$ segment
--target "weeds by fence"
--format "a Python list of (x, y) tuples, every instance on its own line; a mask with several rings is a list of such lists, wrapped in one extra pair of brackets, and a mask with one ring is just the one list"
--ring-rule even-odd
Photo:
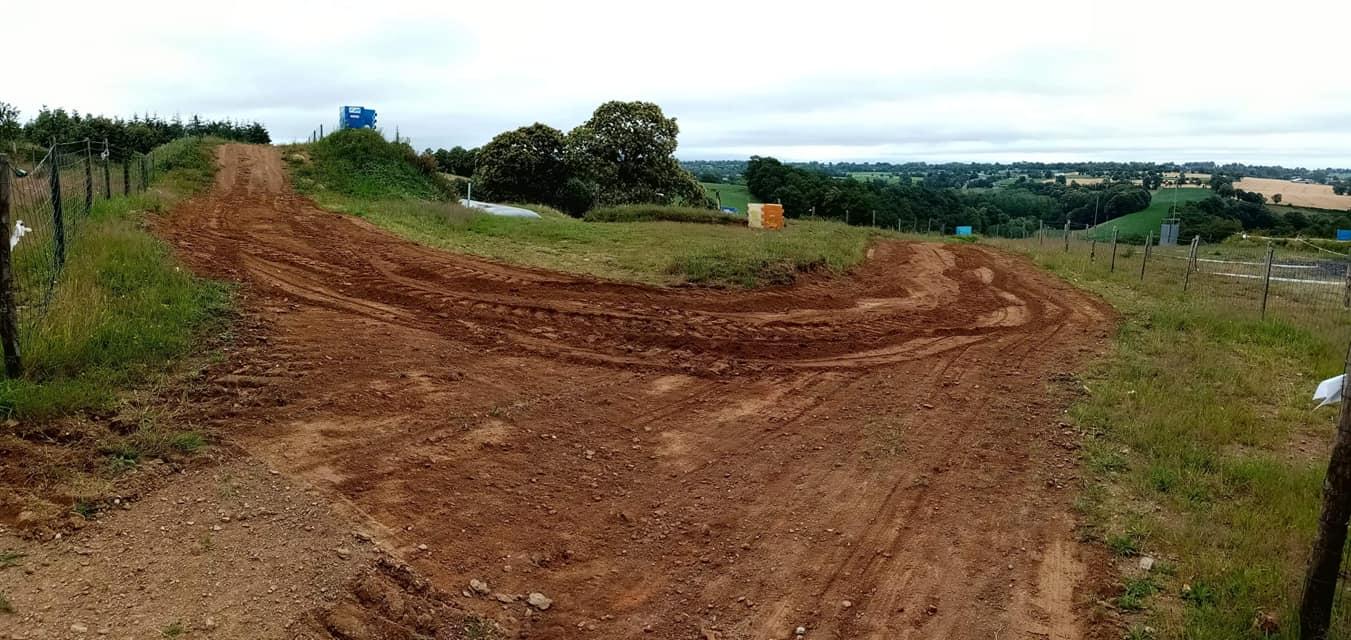
[[(0, 228), (6, 230), (11, 247), (8, 258), (8, 288), (0, 294), (6, 302), (3, 325), (13, 324), (15, 331), (0, 331), (7, 358), (7, 367), (11, 376), (17, 373), (18, 335), (30, 334), (38, 329), (69, 255), (80, 250), (80, 229), (98, 202), (125, 197), (148, 190), (162, 160), (153, 152), (146, 154), (90, 140), (53, 143), (43, 156), (27, 163), (19, 158), (0, 154), (0, 189), (8, 196), (0, 213)], [(12, 350), (16, 358), (7, 357)]]

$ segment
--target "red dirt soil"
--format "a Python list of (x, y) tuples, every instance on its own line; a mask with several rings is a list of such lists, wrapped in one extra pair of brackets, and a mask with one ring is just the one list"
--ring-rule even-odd
[[(1084, 552), (1073, 540), (1069, 489), (1077, 473), (1070, 435), (1058, 421), (1074, 385), (1056, 383), (1103, 346), (1113, 315), (1103, 303), (1010, 256), (973, 245), (884, 242), (848, 277), (810, 278), (797, 286), (753, 291), (638, 286), (524, 268), (433, 250), (394, 237), (355, 218), (327, 213), (291, 190), (275, 148), (228, 144), (213, 191), (180, 207), (160, 228), (195, 270), (247, 283), (250, 313), (271, 331), (267, 344), (248, 348), (222, 382), (246, 388), (244, 396), (209, 406), (232, 439), (273, 467), (305, 479), (346, 507), (385, 546), (466, 607), (528, 638), (789, 638), (803, 625), (809, 638), (1076, 638), (1084, 636)], [(460, 593), (473, 578), (507, 594), (543, 593), (554, 600), (547, 612)]]

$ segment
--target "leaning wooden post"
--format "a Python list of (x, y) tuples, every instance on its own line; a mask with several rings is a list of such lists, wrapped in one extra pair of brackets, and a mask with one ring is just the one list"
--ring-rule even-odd
[(105, 199), (111, 199), (112, 195), (109, 163), (110, 159), (110, 152), (108, 142), (105, 138), (104, 148), (101, 155), (104, 183), (104, 187)]
[[(0, 241), (0, 343), (3, 343), (3, 351), (5, 371), (9, 378), (17, 378), (22, 374), (22, 370), (18, 345), (18, 328), (13, 291), (13, 276), (10, 245), (8, 241)], [(6, 232), (10, 230), (12, 168), (8, 156), (0, 153), (0, 231)], [(9, 233), (4, 233), (4, 240), (8, 239)]]
[(1115, 226), (1113, 230), (1111, 249), (1111, 258), (1109, 272), (1114, 272), (1115, 268), (1115, 263), (1117, 252), (1117, 246), (1119, 231)]
[(1096, 237), (1092, 237), (1094, 238), (1090, 238), (1090, 249), (1089, 262), (1093, 263), (1095, 259), (1096, 245)]
[(1147, 263), (1150, 255), (1150, 248), (1153, 242), (1153, 235), (1152, 230), (1148, 233), (1142, 258), (1142, 264), (1140, 274), (1140, 281), (1143, 282), (1145, 277)]
[[(1322, 507), (1309, 564), (1306, 571), (1300, 608), (1300, 640), (1323, 640), (1327, 638), (1338, 577), (1351, 511), (1351, 396), (1351, 375), (1343, 381), (1342, 397), (1339, 420), (1326, 476), (1323, 485)], [(1346, 366), (1351, 370), (1351, 349), (1349, 349)]]
[(92, 142), (87, 138), (86, 141), (86, 155), (84, 164), (85, 174), (85, 204), (84, 211), (87, 215), (91, 211), (93, 202), (92, 154)]
[(1184, 293), (1188, 290), (1190, 275), (1194, 270), (1196, 262), (1196, 254), (1199, 242), (1199, 235), (1193, 237), (1191, 244), (1186, 263), (1186, 268), (1184, 278)]
[(1274, 255), (1274, 245), (1269, 243), (1265, 264), (1265, 273), (1264, 277), (1260, 319), (1264, 320), (1267, 307)]

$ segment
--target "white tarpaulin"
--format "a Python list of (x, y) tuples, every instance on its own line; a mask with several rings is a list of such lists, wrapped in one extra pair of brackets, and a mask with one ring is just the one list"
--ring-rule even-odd
[(1345, 378), (1345, 374), (1322, 381), (1318, 386), (1313, 397), (1314, 401), (1320, 402), (1319, 407), (1335, 404), (1341, 401), (1341, 396)]

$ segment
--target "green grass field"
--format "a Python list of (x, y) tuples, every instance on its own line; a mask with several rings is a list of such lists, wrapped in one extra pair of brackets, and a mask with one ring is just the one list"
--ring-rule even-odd
[[(1142, 284), (1136, 266), (1109, 273), (1103, 260), (1086, 261), (1087, 246), (1077, 246), (1069, 253), (1028, 241), (998, 241), (999, 245), (1030, 253), (1041, 264), (1078, 285), (1101, 295), (1122, 314), (1112, 351), (1081, 379), (1083, 393), (1068, 415), (1081, 434), (1084, 481), (1076, 506), (1085, 515), (1083, 535), (1116, 556), (1118, 588), (1099, 608), (1122, 613), (1132, 628), (1126, 638), (1217, 640), (1297, 637), (1298, 623), (1295, 612), (1319, 506), (1323, 478), (1338, 411), (1332, 409), (1311, 410), (1310, 396), (1317, 381), (1341, 372), (1351, 321), (1299, 299), (1282, 297), (1280, 313), (1258, 318), (1255, 288), (1238, 281), (1193, 278), (1189, 294), (1182, 293), (1182, 269), (1158, 270)], [(1332, 637), (1351, 637), (1351, 608), (1340, 608)], [(1253, 627), (1259, 613), (1275, 616), (1281, 630), (1271, 637)], [(1138, 555), (1157, 559), (1153, 572), (1138, 570)]]
[(790, 283), (800, 274), (811, 272), (842, 272), (862, 261), (873, 238), (890, 232), (823, 221), (792, 220), (783, 231), (768, 232), (733, 225), (674, 222), (586, 222), (534, 205), (519, 205), (542, 211), (542, 219), (508, 218), (479, 214), (454, 204), (406, 200), (370, 200), (321, 192), (313, 197), (325, 209), (356, 215), (408, 239), (434, 247), (514, 263), (619, 280), (658, 284), (698, 283), (707, 285), (748, 287)]
[(1159, 232), (1161, 223), (1175, 202), (1179, 204), (1191, 201), (1203, 200), (1214, 193), (1207, 188), (1193, 187), (1183, 187), (1176, 189), (1164, 189), (1154, 192), (1150, 206), (1143, 210), (1101, 223), (1090, 232), (1090, 236), (1100, 239), (1110, 238), (1114, 227), (1118, 229), (1121, 237), (1143, 239), (1151, 230), (1156, 236)]
[(720, 194), (722, 206), (735, 208), (738, 213), (743, 215), (747, 214), (747, 204), (752, 200), (746, 185), (719, 183), (701, 183), (708, 195), (716, 199), (715, 194)]

